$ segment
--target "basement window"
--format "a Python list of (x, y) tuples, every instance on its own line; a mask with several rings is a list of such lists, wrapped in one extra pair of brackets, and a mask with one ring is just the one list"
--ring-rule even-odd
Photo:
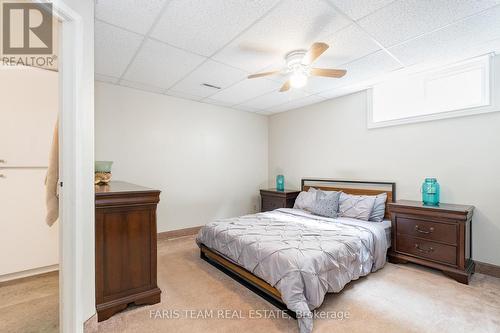
[(374, 85), (369, 92), (368, 124), (369, 128), (388, 126), (469, 115), (495, 111), (500, 111), (493, 106), (491, 93), (493, 89), (493, 82), (490, 69), (493, 61), (491, 56), (482, 56), (436, 70), (419, 73), (391, 79)]

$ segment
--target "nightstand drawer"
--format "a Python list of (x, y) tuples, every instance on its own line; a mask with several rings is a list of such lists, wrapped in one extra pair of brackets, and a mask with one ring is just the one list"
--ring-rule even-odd
[(446, 245), (420, 239), (405, 235), (400, 234), (398, 237), (396, 247), (396, 251), (412, 255), (418, 257), (432, 260), (452, 265), (457, 265), (457, 256), (456, 258), (457, 248), (454, 246)]
[(262, 207), (261, 212), (268, 211), (274, 210), (280, 208), (285, 208), (284, 199), (276, 198), (267, 198), (264, 200), (262, 200)]
[(427, 221), (416, 219), (406, 218), (398, 216), (396, 220), (396, 229), (398, 234), (402, 234), (446, 243), (453, 245), (457, 244), (457, 224), (450, 224)]

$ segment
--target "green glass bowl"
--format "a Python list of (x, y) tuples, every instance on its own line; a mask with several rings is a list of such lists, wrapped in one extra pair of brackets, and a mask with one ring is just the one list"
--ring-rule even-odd
[(95, 161), (95, 172), (103, 172), (107, 173), (111, 172), (111, 167), (113, 163), (113, 161)]

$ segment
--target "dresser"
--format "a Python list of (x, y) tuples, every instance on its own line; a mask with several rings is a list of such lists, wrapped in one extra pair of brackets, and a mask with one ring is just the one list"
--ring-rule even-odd
[(157, 286), (157, 250), (156, 209), (159, 201), (160, 191), (124, 182), (113, 181), (106, 185), (95, 185), (95, 245), (96, 305), (98, 321), (106, 320), (117, 312), (126, 308), (128, 304), (133, 303), (137, 305), (159, 303), (161, 291)]
[(403, 200), (388, 204), (392, 222), (392, 247), (388, 253), (389, 261), (396, 263), (412, 262), (440, 270), (445, 274), (461, 283), (468, 284), (470, 277), (474, 270), (474, 263), (472, 259), (471, 234), (471, 226), (474, 207), (466, 205), (442, 204), (438, 206), (426, 206), (417, 201)]
[(295, 201), (300, 192), (296, 190), (289, 190), (279, 191), (275, 189), (260, 189), (261, 201), (261, 212), (273, 210), (280, 208), (293, 208)]

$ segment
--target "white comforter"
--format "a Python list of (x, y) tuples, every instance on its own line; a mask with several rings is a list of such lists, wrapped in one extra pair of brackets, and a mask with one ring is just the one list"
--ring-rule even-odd
[(379, 269), (385, 264), (387, 244), (384, 228), (377, 223), (345, 218), (332, 219), (321, 217), (296, 209), (279, 209), (274, 211), (221, 220), (216, 220), (204, 226), (197, 235), (197, 242), (217, 251), (264, 280), (281, 292), (282, 299), (289, 309), (297, 313), (300, 333), (310, 333), (313, 327), (312, 310), (320, 306), (327, 292), (338, 292), (349, 282)]

